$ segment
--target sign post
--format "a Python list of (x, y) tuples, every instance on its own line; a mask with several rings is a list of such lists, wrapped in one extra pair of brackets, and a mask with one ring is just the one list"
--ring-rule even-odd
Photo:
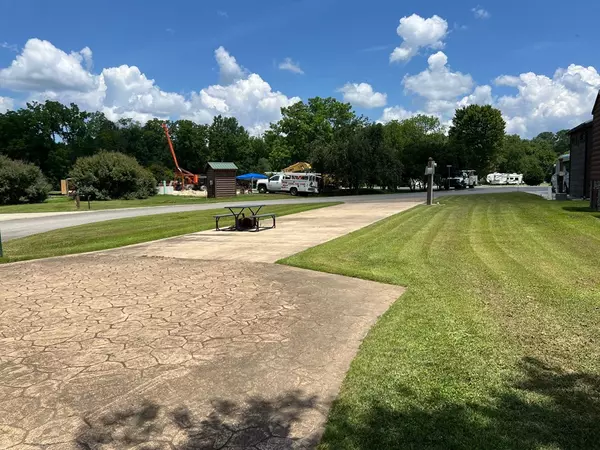
[(433, 186), (435, 170), (436, 165), (433, 158), (429, 157), (428, 164), (425, 171), (425, 175), (427, 176), (427, 205), (433, 205)]

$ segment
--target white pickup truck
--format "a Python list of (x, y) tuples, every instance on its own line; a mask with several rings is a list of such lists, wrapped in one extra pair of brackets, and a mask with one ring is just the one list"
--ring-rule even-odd
[(259, 180), (257, 183), (257, 188), (260, 193), (288, 192), (293, 196), (299, 195), (318, 194), (319, 192), (319, 175), (314, 173), (278, 173), (265, 180)]

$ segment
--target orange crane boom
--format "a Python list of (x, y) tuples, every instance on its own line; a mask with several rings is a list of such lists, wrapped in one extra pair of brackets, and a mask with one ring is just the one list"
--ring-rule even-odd
[(177, 159), (169, 132), (168, 127), (166, 123), (162, 123), (162, 127), (164, 130), (168, 143), (170, 151), (174, 161), (177, 172), (182, 176), (183, 183), (185, 184), (186, 179), (190, 181), (190, 182), (194, 184), (198, 184), (199, 179), (198, 175), (192, 173), (180, 167)]

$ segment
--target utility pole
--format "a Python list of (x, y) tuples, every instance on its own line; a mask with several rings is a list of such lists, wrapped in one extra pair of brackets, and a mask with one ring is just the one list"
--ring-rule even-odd
[(425, 174), (427, 177), (427, 205), (433, 205), (433, 186), (435, 170), (436, 165), (433, 158), (429, 157), (428, 164), (426, 168)]

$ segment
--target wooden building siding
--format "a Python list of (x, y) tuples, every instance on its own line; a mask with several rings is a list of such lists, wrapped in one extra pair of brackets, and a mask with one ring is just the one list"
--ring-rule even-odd
[(570, 131), (570, 184), (569, 191), (571, 196), (575, 198), (589, 198), (590, 194), (590, 159), (592, 151), (593, 139), (593, 122), (589, 121), (578, 126)]
[(237, 170), (216, 170), (209, 167), (207, 169), (208, 197), (213, 198), (234, 197), (236, 194), (236, 178)]
[(600, 200), (599, 196), (600, 184), (600, 93), (596, 100), (593, 111), (593, 142), (590, 163), (590, 177), (592, 193), (591, 194), (591, 207), (597, 210), (600, 210)]

